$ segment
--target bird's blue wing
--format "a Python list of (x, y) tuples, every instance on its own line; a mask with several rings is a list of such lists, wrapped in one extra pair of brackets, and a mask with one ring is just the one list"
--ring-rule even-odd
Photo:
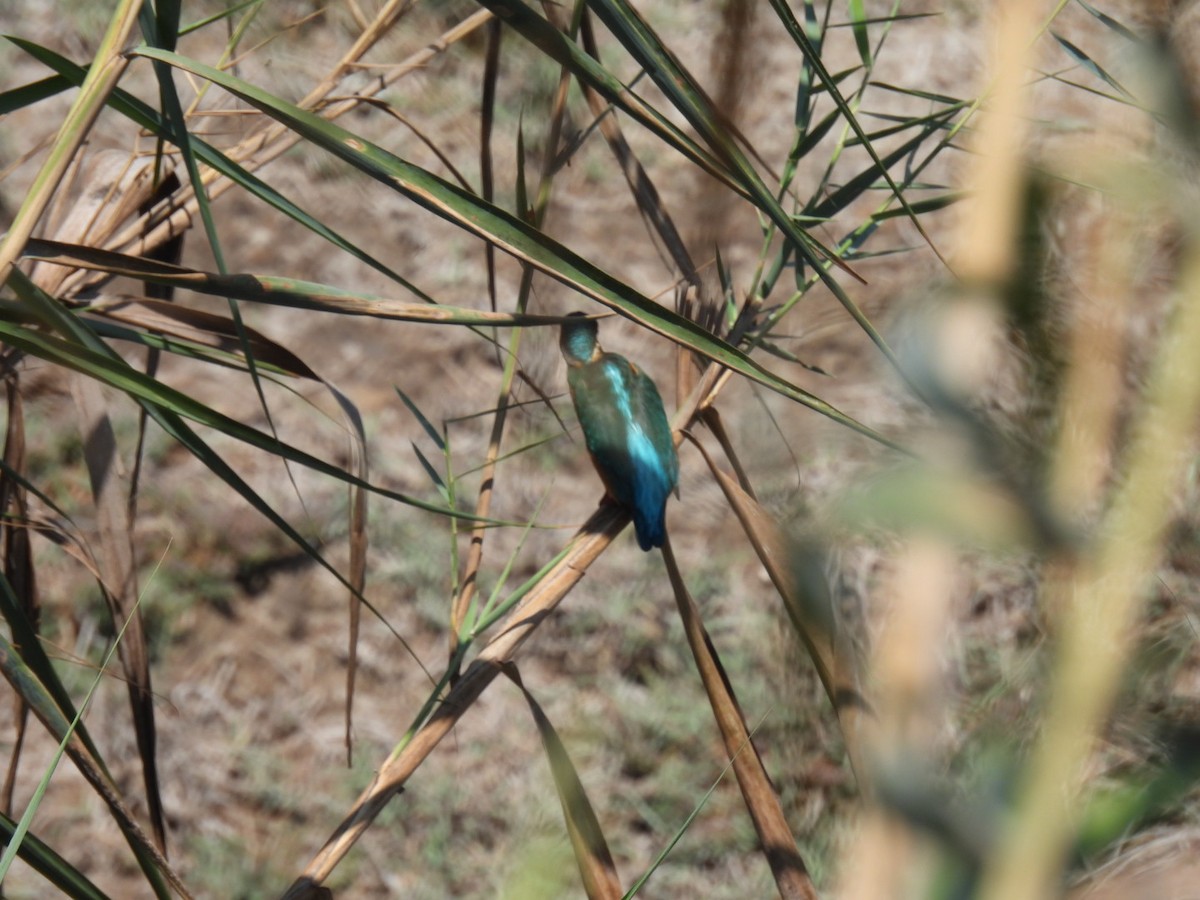
[(604, 354), (599, 360), (568, 370), (568, 382), (590, 455), (610, 494), (631, 511), (640, 547), (645, 550), (662, 545), (665, 535), (664, 510), (667, 498), (678, 480), (678, 463), (669, 426), (658, 391), (650, 379), (617, 354)]

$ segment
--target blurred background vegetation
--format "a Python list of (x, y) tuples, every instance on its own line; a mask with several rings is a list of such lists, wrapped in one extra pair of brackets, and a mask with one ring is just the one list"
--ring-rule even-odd
[[(0, 484), (2, 668), (12, 696), (0, 712), (4, 896), (388, 897), (1048, 897), (1187, 897), (1200, 882), (1197, 405), (1200, 400), (1200, 255), (1197, 189), (1200, 5), (1192, 2), (800, 2), (526, 4), (520, 0), (28, 2), (0, 10), (0, 326), (6, 425)], [(575, 309), (602, 315), (601, 340), (653, 375), (680, 432), (681, 483), (665, 553), (640, 553), (585, 457), (557, 349), (558, 318)]]

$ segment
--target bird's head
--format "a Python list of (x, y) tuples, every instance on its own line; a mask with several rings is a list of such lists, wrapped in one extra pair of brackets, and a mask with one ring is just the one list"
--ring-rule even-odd
[(568, 366), (581, 366), (597, 358), (602, 352), (598, 342), (598, 324), (596, 320), (587, 318), (583, 312), (574, 312), (568, 317), (572, 320), (562, 324), (560, 332), (560, 348)]

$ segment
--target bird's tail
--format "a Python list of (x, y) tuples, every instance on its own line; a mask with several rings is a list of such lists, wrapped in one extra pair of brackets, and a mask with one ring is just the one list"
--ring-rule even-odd
[(664, 511), (656, 511), (648, 514), (635, 510), (633, 517), (638, 544), (643, 551), (648, 551), (653, 548), (662, 546), (666, 535), (665, 516)]

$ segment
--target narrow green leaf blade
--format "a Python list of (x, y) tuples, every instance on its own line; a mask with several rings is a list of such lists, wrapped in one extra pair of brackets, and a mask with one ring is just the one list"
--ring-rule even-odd
[(395, 389), (401, 400), (418, 421), (427, 435), (439, 450), (444, 454), (446, 449), (445, 441), (442, 436), (407, 393), (396, 385)]
[[(109, 900), (108, 896), (99, 889), (82, 873), (32, 832), (26, 832), (18, 853), (21, 859), (41, 874), (62, 893), (73, 900)], [(0, 812), (0, 842), (7, 844), (11, 842), (18, 824)]]
[(58, 74), (15, 88), (0, 92), (0, 117), (12, 112), (35, 104), (58, 94), (72, 87), (72, 83)]
[(1065, 38), (1052, 31), (1051, 35), (1064, 51), (1075, 61), (1129, 100), (1134, 99), (1132, 94), (1116, 79), (1080, 48)]
[(522, 692), (528, 704), (541, 738), (562, 808), (572, 846), (587, 896), (591, 898), (615, 897), (622, 893), (614, 861), (606, 841), (598, 818), (588, 798), (582, 782), (559, 735), (537, 701), (523, 684), (515, 666), (510, 664), (505, 671)]
[(848, 10), (857, 49), (864, 66), (870, 69), (872, 65), (872, 57), (865, 10), (863, 0), (848, 0)]
[[(898, 447), (893, 442), (809, 393), (774, 375), (741, 351), (717, 339), (692, 322), (650, 300), (549, 237), (501, 209), (486, 203), (463, 189), (368, 142), (362, 138), (228, 74), (182, 56), (151, 48), (140, 48), (139, 55), (161, 59), (214, 82), (287, 125), (303, 137), (400, 192), (428, 210), (497, 245), (518, 258), (651, 329), (691, 349), (888, 446)], [(780, 210), (781, 218), (788, 223), (788, 233), (802, 240), (801, 233)], [(855, 306), (858, 320), (879, 337)]]

